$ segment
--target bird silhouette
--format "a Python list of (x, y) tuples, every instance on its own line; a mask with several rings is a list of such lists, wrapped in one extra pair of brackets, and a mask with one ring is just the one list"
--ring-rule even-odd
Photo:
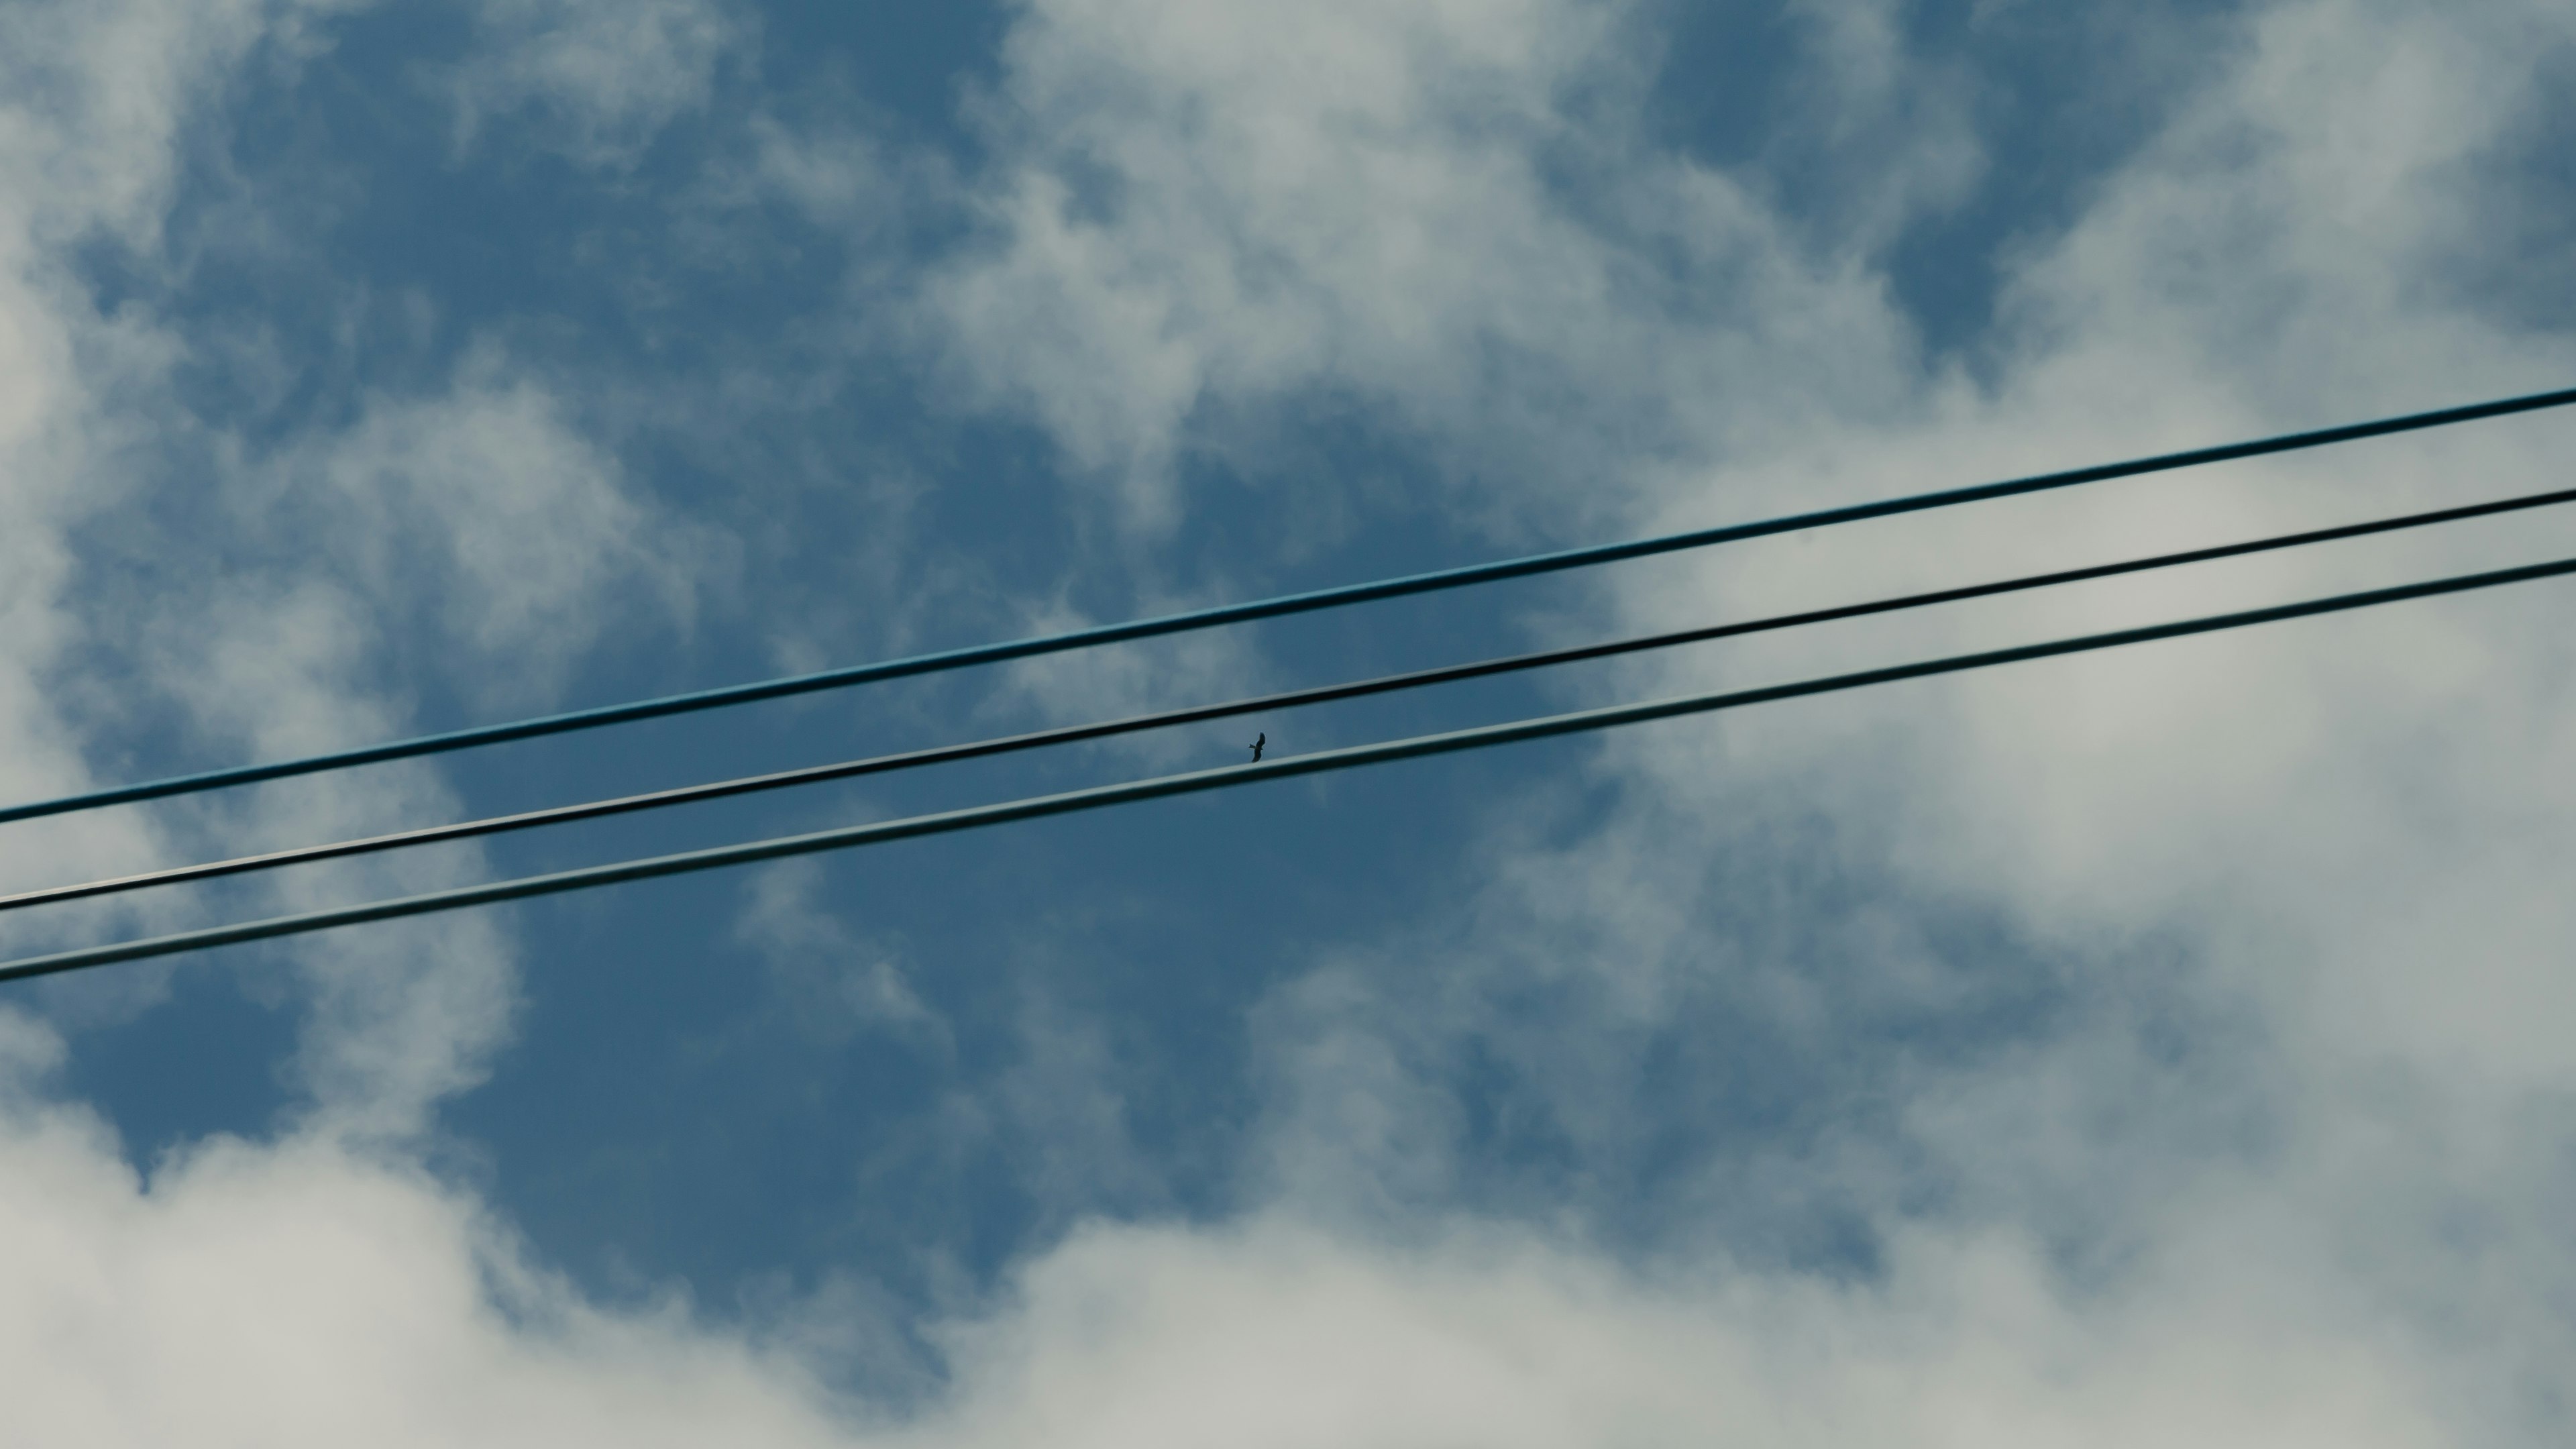
[(1266, 732), (1262, 732), (1257, 737), (1256, 741), (1250, 746), (1253, 756), (1253, 761), (1257, 763), (1261, 760), (1264, 747), (1266, 743)]

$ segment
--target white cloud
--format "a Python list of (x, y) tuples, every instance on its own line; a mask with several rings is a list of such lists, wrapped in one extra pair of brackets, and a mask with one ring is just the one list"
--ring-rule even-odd
[(1403, 1249), (1324, 1236), (1275, 1219), (1212, 1232), (1143, 1228), (1084, 1231), (1030, 1267), (1006, 1303), (940, 1330), (955, 1378), (910, 1424), (889, 1426), (819, 1390), (810, 1365), (694, 1323), (686, 1303), (604, 1315), (527, 1263), (503, 1227), (418, 1172), (307, 1137), (265, 1145), (213, 1140), (138, 1177), (91, 1116), (27, 1095), (62, 1044), (13, 1015), (0, 1020), (12, 1082), (0, 1112), (0, 1338), (9, 1353), (12, 1425), (42, 1442), (337, 1444), (672, 1444), (748, 1436), (762, 1443), (966, 1449), (984, 1445), (1403, 1444), (1458, 1438), (1493, 1444), (1728, 1442), (1788, 1445), (2098, 1443), (2425, 1445), (2480, 1441), (2394, 1343), (2287, 1267), (2308, 1255), (2293, 1235), (2268, 1271), (2215, 1278), (2185, 1263), (2101, 1301), (2073, 1301), (2026, 1245), (2005, 1237), (1908, 1241), (1884, 1283), (1866, 1286), (1692, 1268), (1648, 1281), (1515, 1232), (1463, 1227)]
[[(53, 674), (80, 636), (78, 618), (61, 603), (75, 563), (64, 537), (68, 527), (117, 500), (119, 490), (96, 464), (118, 441), (101, 394), (120, 384), (123, 365), (156, 351), (153, 340), (89, 310), (64, 271), (62, 247), (99, 234), (150, 245), (173, 169), (173, 143), (183, 109), (202, 98), (208, 75), (244, 52), (260, 33), (256, 6), (161, 4), (13, 5), (0, 20), (0, 245), (0, 636), (0, 791), (17, 800), (78, 787), (85, 779), (76, 730), (65, 717)], [(13, 880), (56, 867), (89, 868), (144, 845), (132, 821), (70, 821), (34, 853), (23, 829), (2, 848)]]
[(841, 1040), (860, 1029), (881, 1031), (926, 1045), (942, 1056), (954, 1056), (953, 1032), (945, 1019), (921, 999), (912, 985), (904, 951), (898, 943), (864, 939), (814, 902), (822, 867), (808, 859), (765, 868), (752, 878), (735, 936), (761, 949), (772, 965), (779, 995), (795, 1016), (798, 1030)]
[(477, 667), (458, 670), (461, 684), (479, 681), (493, 704), (525, 704), (556, 686), (567, 668), (605, 635), (659, 623), (686, 628), (700, 582), (722, 551), (716, 538), (637, 501), (616, 458), (577, 426), (552, 388), (490, 346), (467, 355), (445, 393), (425, 397), (371, 396), (360, 418), (344, 432), (306, 438), (295, 452), (250, 464), (236, 491), (246, 528), (311, 509), (334, 542), (333, 570), (375, 597), (379, 614), (398, 618), (413, 599), (435, 599), (450, 638)]
[(533, 112), (549, 143), (583, 164), (630, 167), (667, 125), (708, 106), (720, 64), (744, 38), (742, 21), (716, 0), (481, 0), (476, 9), (478, 51), (446, 78), (456, 105), (459, 148), (468, 147), (495, 122)]
[[(158, 246), (177, 162), (234, 68), (265, 49), (296, 59), (315, 43), (305, 24), (333, 7), (126, 5), (13, 7), (10, 102), (0, 122), (0, 355), (9, 401), (0, 415), (10, 631), (0, 668), (9, 795), (40, 798), (89, 784), (83, 751), (128, 746), (140, 721), (179, 717), (184, 739), (216, 761), (269, 756), (381, 738), (403, 728), (413, 699), (385, 647), (399, 621), (425, 615), (444, 624), (458, 655), (487, 666), (456, 683), (486, 697), (547, 699), (581, 651), (619, 625), (685, 623), (704, 539), (632, 501), (614, 457), (580, 432), (562, 402), (488, 347), (469, 354), (444, 396), (367, 396), (346, 431), (292, 436), (257, 454), (188, 408), (173, 376), (201, 339), (143, 305), (102, 313), (71, 265), (73, 245), (111, 246), (145, 274), (177, 273)], [(359, 941), (325, 938), (299, 950), (312, 992), (300, 1067), (321, 1126), (378, 1135), (414, 1132), (435, 1100), (477, 1079), (510, 1020), (515, 979), (506, 943), (487, 922), (466, 921)], [(5, 839), (12, 885), (102, 875), (288, 837), (319, 839), (452, 813), (455, 804), (426, 769), (397, 767), (354, 778), (288, 783), (146, 821), (131, 812), (12, 827)], [(477, 869), (469, 853), (307, 873), (275, 886), (279, 903), (313, 906), (337, 892), (449, 884)], [(123, 983), (45, 988), (76, 1017), (140, 1009), (161, 972)], [(98, 928), (99, 915), (11, 921), (12, 944), (32, 949)], [(181, 925), (197, 908), (181, 898), (110, 908), (127, 927)], [(86, 570), (85, 553), (144, 560), (142, 571)], [(169, 547), (163, 518), (185, 518), (186, 547)]]
[[(1486, 1442), (2540, 1444), (2564, 1439), (2570, 1288), (2565, 961), (2576, 930), (2556, 881), (2576, 792), (2568, 645), (2538, 592), (1643, 732), (1601, 757), (1626, 804), (1575, 850), (1499, 832), (1486, 898), (1380, 950), (1404, 970), (1324, 969), (1275, 1000), (1257, 1025), (1274, 1086), (1263, 1210), (1228, 1228), (1100, 1227), (1035, 1258), (1013, 1300), (950, 1327), (951, 1388), (886, 1443)], [(2236, 434), (2520, 386), (2576, 359), (2568, 339), (2495, 323), (2450, 286), (2478, 254), (2443, 217), (2535, 107), (2570, 22), (2537, 3), (2438, 17), (2357, 0), (2286, 0), (2258, 14), (2164, 133), (2018, 266), (1994, 384), (1926, 373), (1867, 260), (1802, 238), (1744, 180), (1671, 159), (1567, 99), (1621, 65), (1600, 13), (1544, 3), (1278, 6), (1051, 0), (1022, 12), (1002, 84), (984, 243), (933, 279), (927, 311), (977, 400), (1035, 416), (1146, 536), (1185, 505), (1172, 464), (1244, 416), (1321, 391), (1357, 396), (1445, 449), (1527, 450), (1481, 503), (1566, 529), (1727, 514)], [(274, 1144), (208, 1143), (138, 1180), (92, 1119), (31, 1095), (61, 1043), (17, 1016), (0, 1019), (13, 1087), (0, 1123), (0, 1275), (15, 1414), (53, 1441), (869, 1442), (798, 1363), (668, 1312), (602, 1314), (528, 1264), (467, 1196), (350, 1142), (401, 1140), (429, 1101), (471, 1079), (508, 1019), (504, 943), (465, 929), (322, 942), (306, 1068), (329, 1112)], [(431, 400), (388, 398), (287, 471), (353, 503), (352, 548), (430, 519), (441, 562), (405, 601), (473, 599), (448, 627), (484, 651), (524, 650), (560, 614), (665, 571), (659, 532), (545, 386), (500, 367)], [(1760, 597), (2256, 529), (2341, 492), (2379, 503), (2546, 475), (2555, 436), (2538, 424), (1758, 550), (1607, 598), (1605, 626), (1748, 609)], [(86, 226), (140, 227), (176, 121), (165, 117), (49, 210), (1, 235), (0, 362), (28, 380), (7, 428), (14, 654), (0, 664), (0, 728), (29, 790), (79, 778), (75, 733), (44, 701), (69, 639), (62, 518), (82, 507), (84, 443), (109, 431), (75, 361), (100, 323), (64, 292), (43, 247)], [(367, 590), (327, 571), (282, 571), (209, 626), (200, 705), (235, 739), (279, 746), (390, 725), (400, 705), (354, 683)], [(582, 10), (561, 51), (534, 10), (505, 9), (507, 105), (556, 96), (578, 147), (613, 158), (704, 97), (715, 42), (687, 24)], [(1645, 1228), (1608, 1228), (1598, 1207), (1658, 1125), (1729, 1103), (1646, 1091), (1640, 1048), (1705, 1023), (1819, 1087), (1824, 1128), (1681, 1165)], [(2331, 583), (2345, 566), (2314, 562), (1945, 616), (1631, 676), (1642, 688), (2065, 627)], [(1467, 1041), (1573, 1145), (1547, 1230), (1462, 1225), (1445, 1056)], [(1057, 1031), (1016, 1087), (1098, 1171), (1124, 1136), (1100, 1038)], [(779, 875), (745, 930), (793, 957), (865, 958)], [(1873, 1253), (1828, 1266), (1755, 1230), (1823, 1204), (1857, 1217)], [(416, 775), (364, 796), (276, 791), (265, 819), (360, 820), (436, 797)], [(2362, 556), (2399, 576), (2554, 539), (2530, 525)], [(2014, 971), (2054, 1007), (1979, 1033), (1962, 1025)], [(1889, 34), (1841, 32), (1854, 95), (1885, 93)], [(830, 976), (885, 1020), (912, 1021), (899, 974)], [(2005, 944), (1942, 946), (1932, 907), (1963, 900)], [(1974, 166), (1949, 136), (1912, 201), (1937, 206)], [(1546, 466), (1578, 451), (1600, 491), (1565, 497)], [(1549, 179), (1568, 157), (1605, 174), (1584, 188)], [(1535, 1022), (1498, 1006), (1553, 989)]]
[[(740, 1433), (781, 1445), (846, 1443), (797, 1369), (693, 1329), (680, 1309), (602, 1317), (523, 1262), (509, 1238), (471, 1203), (397, 1164), (359, 1157), (316, 1137), (264, 1144), (211, 1140), (138, 1180), (93, 1118), (75, 1109), (32, 1103), (13, 1094), (0, 1122), (0, 1218), (9, 1228), (0, 1266), (10, 1308), (0, 1321), (10, 1360), (11, 1431), (36, 1443), (464, 1444), (693, 1443)], [(8, 1019), (15, 1054), (58, 1052), (14, 1016)]]
[(175, 146), (182, 118), (258, 41), (297, 29), (305, 15), (346, 8), (329, 2), (274, 4), (261, 0), (104, 0), (92, 5), (33, 4), (12, 7), (0, 20), (0, 75), (14, 104), (0, 134), (0, 155), (17, 213), (12, 222), (50, 243), (98, 229), (145, 243), (155, 237), (177, 158)]
[(2158, 1443), (2424, 1445), (2457, 1442), (2424, 1383), (2369, 1333), (2338, 1324), (2325, 1304), (2282, 1304), (2194, 1277), (2192, 1289), (2097, 1305), (2066, 1302), (2025, 1248), (2008, 1240), (1908, 1243), (1887, 1283), (1868, 1288), (1684, 1272), (1650, 1288), (1587, 1257), (1553, 1252), (1512, 1235), (1465, 1231), (1411, 1252), (1358, 1249), (1273, 1223), (1218, 1235), (1129, 1230), (1082, 1237), (1034, 1269), (1013, 1314), (955, 1335), (972, 1401), (909, 1442), (944, 1445), (1189, 1443), (1402, 1445), (1453, 1440), (1494, 1445), (1733, 1443), (1768, 1445)]
[[(1677, 399), (1723, 397), (1735, 417), (1811, 395), (1867, 393), (1885, 369), (1891, 323), (1871, 285), (1851, 285), (1793, 253), (1773, 216), (1730, 177), (1633, 150), (1624, 131), (1587, 132), (1562, 107), (1587, 86), (1614, 88), (1622, 64), (1610, 11), (1540, 3), (1268, 6), (1087, 0), (1035, 6), (1007, 46), (1009, 81), (992, 123), (1007, 148), (982, 197), (987, 240), (938, 274), (926, 304), (973, 396), (1026, 409), (1046, 425), (1072, 464), (1112, 486), (1131, 523), (1150, 533), (1174, 521), (1173, 466), (1189, 448), (1226, 448), (1226, 417), (1316, 397), (1348, 398), (1432, 436), (1458, 476), (1489, 467), (1522, 476), (1591, 457), (1602, 445), (1655, 450), (1696, 429)], [(1580, 519), (1615, 500), (1485, 494), (1468, 506)], [(1865, 364), (1860, 376), (1819, 368), (1848, 350)], [(1572, 203), (1553, 177), (1583, 177)]]
[[(1722, 1252), (1748, 1197), (1841, 1204), (1882, 1241), (1917, 1241), (1926, 1218), (2073, 1239), (2207, 1332), (2272, 1313), (2270, 1352), (2366, 1368), (2408, 1405), (2378, 1426), (2395, 1441), (2545, 1442), (2553, 1419), (2526, 1379), (2576, 1347), (2561, 1295), (2576, 1259), (2537, 1227), (2570, 1207), (2560, 1102), (2576, 1067), (2545, 1023), (2565, 1019), (2575, 926), (2546, 870), (2569, 851), (2568, 647), (2544, 588), (1640, 731), (1603, 755), (1629, 803), (1576, 850), (1498, 842), (1490, 901), (1284, 995), (1266, 1023), (1279, 1086), (1274, 1190), (1337, 1214), (1384, 1190), (1368, 1221), (1438, 1211), (1460, 1188), (1446, 1074), (1472, 1042), (1569, 1146), (1562, 1197), (1597, 1215), (1639, 1133), (1707, 1101), (1659, 1107), (1632, 1057), (1696, 1022), (1783, 1057), (1828, 1095), (1811, 1157), (1719, 1155), (1646, 1229), (1647, 1240)], [(1923, 367), (1862, 246), (1904, 222), (1855, 203), (1823, 242), (1766, 209), (1760, 185), (1640, 150), (1613, 106), (1576, 111), (1570, 82), (1615, 72), (1572, 11), (1394, 6), (1302, 13), (1070, 0), (1036, 7), (1012, 45), (987, 248), (949, 270), (932, 296), (981, 398), (1026, 410), (1148, 526), (1184, 507), (1172, 460), (1308, 390), (1342, 392), (1409, 423), (1452, 458), (1545, 433), (1519, 466), (1481, 472), (1493, 515), (1553, 519), (1557, 536), (1757, 514), (2563, 383), (2576, 340), (2471, 303), (2490, 254), (2472, 199), (2531, 189), (2502, 181), (2516, 139), (2565, 106), (2550, 80), (2575, 37), (2558, 7), (2493, 5), (2471, 16), (2337, 0), (2291, 0), (2217, 32), (2160, 134), (2089, 188), (2066, 231), (2017, 241), (1987, 384)], [(1689, 621), (2259, 533), (2300, 520), (2541, 486), (2566, 428), (2546, 419), (1752, 548), (1617, 585), (1601, 629)], [(1639, 692), (1790, 674), (2574, 551), (2566, 523), (2532, 520), (1733, 648), (1628, 672)], [(2037, 1338), (1994, 1353), (2032, 1375), (1979, 1422), (2120, 1433), (2134, 1402), (2056, 1397)], [(1880, 22), (1830, 32), (1849, 96), (1889, 85), (1891, 34)], [(2024, 971), (2045, 1002), (2008, 1030), (1982, 1025), (1980, 981)], [(1977, 164), (1950, 132), (1908, 208), (1943, 206)], [(2219, 1394), (2201, 1438), (2260, 1437), (2272, 1406)], [(1987, 914), (1990, 945), (1929, 944), (1953, 902)], [(1609, 181), (1544, 180), (1539, 156), (1616, 156)], [(2069, 1292), (2062, 1331), (2117, 1336), (2119, 1313)], [(1579, 442), (1594, 491), (1574, 496), (1549, 466)], [(1647, 285), (1649, 242), (1681, 253), (1670, 291)], [(2458, 1322), (2514, 1324), (2510, 1360)], [(2078, 1267), (2041, 1259), (2029, 1271), (2060, 1293)]]

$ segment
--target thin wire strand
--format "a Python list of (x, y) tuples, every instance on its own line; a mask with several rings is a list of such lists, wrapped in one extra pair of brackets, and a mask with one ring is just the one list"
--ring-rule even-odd
[(1746, 635), (2158, 570), (2576, 502), (2576, 487), (2141, 558), (1742, 621), (1418, 670), (1372, 678), (777, 772), (163, 869), (0, 896), (0, 912), (417, 846), (460, 840), (1102, 738), (1267, 711), (1299, 707)]
[(900, 819), (540, 875), (75, 950), (0, 964), (0, 981), (19, 980), (111, 964), (808, 854), (853, 848), (1383, 763), (1459, 752), (1922, 678), (2576, 574), (2576, 557), (2539, 564), (1800, 681), (1754, 689), (1710, 693), (1577, 712), (1048, 795)]
[(1434, 571), (1084, 629), (464, 729), (287, 760), (201, 772), (0, 808), (1, 823), (156, 799), (895, 679), (1591, 566), (1763, 537), (2245, 458), (2290, 452), (2576, 404), (2576, 388), (1737, 524)]

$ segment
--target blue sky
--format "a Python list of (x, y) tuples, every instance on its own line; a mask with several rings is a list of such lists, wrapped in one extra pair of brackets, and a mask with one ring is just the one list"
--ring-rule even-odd
[[(2576, 793), (2563, 588), (2547, 587), (373, 928), (15, 988), (0, 1012), (0, 1317), (18, 1412), (49, 1442), (1018, 1444), (2562, 1443), (2576, 1284), (2565, 860)], [(0, 790), (11, 799), (1386, 574), (2557, 386), (2576, 376), (2568, 88), (2576, 22), (2539, 0), (2422, 9), (2360, 0), (2164, 6), (1145, 0), (841, 6), (725, 0), (8, 0), (0, 6)], [(2570, 425), (2546, 417), (1623, 567), (0, 830), (12, 887), (643, 788), (2545, 486)], [(11, 952), (1024, 794), (1344, 743), (2566, 554), (2576, 531), (2522, 520), (629, 819), (9, 921)]]

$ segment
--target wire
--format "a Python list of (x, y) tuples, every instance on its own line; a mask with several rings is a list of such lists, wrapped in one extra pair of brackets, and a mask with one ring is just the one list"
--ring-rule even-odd
[(1292, 708), (1739, 636), (2187, 565), (2576, 502), (2571, 488), (2066, 570), (1774, 616), (1485, 660), (923, 749), (226, 859), (0, 896), (0, 912), (559, 824), (1108, 737), (1265, 711)]
[(0, 981), (25, 979), (116, 963), (789, 857), (865, 846), (1407, 759), (1439, 755), (1959, 672), (2576, 574), (2576, 557), (2512, 568), (1769, 686), (1607, 707), (993, 804), (477, 885), (74, 950), (0, 964)]
[(1089, 628), (459, 730), (275, 762), (214, 770), (0, 808), (0, 823), (143, 801), (876, 682), (1652, 556), (1732, 542), (2263, 455), (2282, 453), (2576, 404), (2576, 388), (1774, 518), (1415, 574)]

